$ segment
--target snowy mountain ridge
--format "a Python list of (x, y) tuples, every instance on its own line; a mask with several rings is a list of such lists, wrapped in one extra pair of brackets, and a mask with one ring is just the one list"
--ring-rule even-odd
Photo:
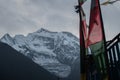
[(22, 35), (16, 35), (16, 36), (12, 38), (9, 34), (5, 34), (0, 40), (1, 42), (6, 43), (12, 47), (16, 50), (20, 52), (31, 59), (36, 63), (41, 66), (42, 66), (49, 71), (54, 74), (58, 76), (63, 78), (68, 76), (69, 75), (71, 71), (71, 67), (74, 63), (79, 57), (80, 50), (79, 47), (79, 39), (70, 33), (66, 32), (51, 32), (45, 29), (41, 28), (41, 29), (35, 32), (31, 33), (29, 33), (26, 37)]

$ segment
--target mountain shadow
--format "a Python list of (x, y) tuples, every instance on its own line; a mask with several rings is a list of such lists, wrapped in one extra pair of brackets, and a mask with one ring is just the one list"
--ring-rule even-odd
[(0, 42), (0, 80), (59, 80), (58, 77), (55, 76), (50, 73), (44, 69), (40, 66), (39, 66), (36, 64), (30, 59), (26, 57), (20, 53), (15, 50), (11, 47), (6, 44)]
[(66, 78), (62, 79), (63, 80), (80, 80), (80, 59), (77, 59), (73, 65), (72, 66), (71, 74)]

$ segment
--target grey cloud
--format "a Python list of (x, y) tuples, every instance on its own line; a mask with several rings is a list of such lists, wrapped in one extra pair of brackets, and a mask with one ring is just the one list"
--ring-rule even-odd
[(107, 39), (109, 40), (119, 33), (120, 31), (120, 15), (119, 17), (120, 11), (118, 11), (116, 7), (111, 5), (107, 5), (109, 6), (102, 6), (102, 10), (104, 25)]
[[(75, 11), (74, 6), (77, 5), (77, 0), (0, 0), (0, 37), (6, 33), (7, 32), (13, 35), (18, 34), (26, 34), (30, 32), (36, 31), (36, 30), (41, 28), (42, 27), (48, 29), (52, 31), (67, 31), (71, 32), (77, 36), (79, 36), (79, 19), (78, 14), (75, 13)], [(119, 32), (120, 28), (119, 26), (120, 24), (118, 21), (120, 21), (120, 15), (119, 17), (120, 11), (118, 6), (113, 6), (113, 8), (110, 7), (112, 6), (105, 6), (107, 7), (102, 7), (103, 17), (107, 38), (110, 39)], [(84, 4), (84, 8), (86, 13), (87, 19), (87, 23), (89, 23), (89, 16), (90, 2), (89, 0)], [(119, 4), (117, 3), (116, 3), (117, 5)], [(109, 34), (110, 32), (111, 36)]]

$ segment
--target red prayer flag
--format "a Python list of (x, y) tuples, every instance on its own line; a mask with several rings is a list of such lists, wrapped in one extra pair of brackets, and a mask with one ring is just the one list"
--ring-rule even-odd
[(99, 5), (98, 1), (100, 0), (92, 0), (91, 9), (90, 22), (89, 30), (88, 41), (88, 46), (92, 44), (94, 44), (103, 40), (103, 36), (102, 27), (101, 17), (100, 12)]

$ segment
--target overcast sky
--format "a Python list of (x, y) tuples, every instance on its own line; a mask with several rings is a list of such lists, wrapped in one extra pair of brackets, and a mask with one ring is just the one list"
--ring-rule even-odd
[[(51, 31), (59, 31), (57, 32), (63, 31), (67, 31), (72, 33), (77, 36), (79, 36), (79, 19), (78, 14), (75, 13), (75, 11), (74, 6), (77, 5), (77, 1), (79, 0), (0, 0), (0, 39), (5, 33), (9, 33), (12, 37), (13, 36), (17, 34), (22, 34), (26, 35), (29, 33), (36, 31), (41, 28), (43, 28), (47, 29)], [(118, 2), (112, 5), (102, 6), (102, 12), (104, 23), (105, 31), (107, 39), (107, 40), (112, 38), (117, 34), (120, 32), (120, 2)], [(89, 0), (83, 5), (87, 16), (87, 24), (89, 21), (89, 14), (90, 4), (90, 0)], [(102, 2), (107, 0), (101, 0)]]

